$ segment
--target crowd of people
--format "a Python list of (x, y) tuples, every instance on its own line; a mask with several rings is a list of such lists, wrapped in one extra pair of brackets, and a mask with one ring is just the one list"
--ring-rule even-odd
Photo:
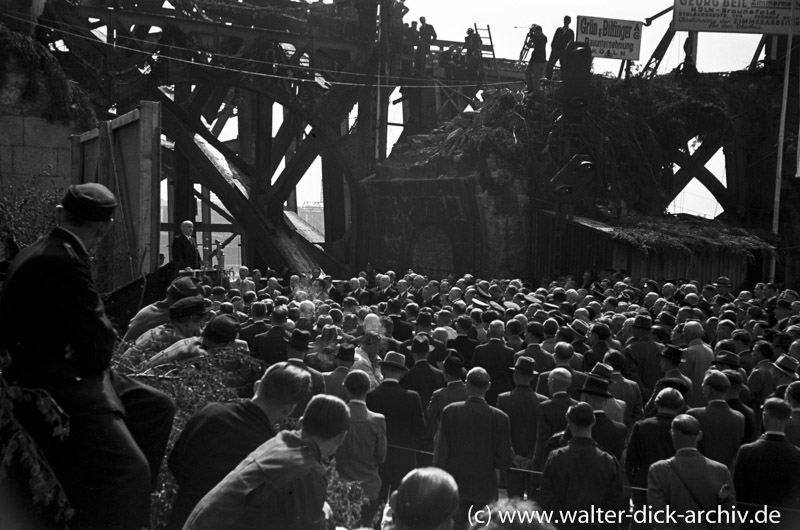
[[(186, 275), (174, 280), (162, 301), (145, 307), (131, 320), (117, 356), (144, 369), (180, 365), (222, 350), (256, 358), (269, 366), (246, 401), (208, 404), (191, 417), (166, 459), (179, 487), (168, 528), (324, 528), (327, 520), (325, 460), (334, 457), (340, 477), (360, 483), (369, 501), (362, 506), (360, 526), (370, 528), (387, 498), (386, 526), (400, 529), (467, 528), (470, 509), (499, 503), (505, 509), (584, 510), (723, 510), (768, 507), (779, 515), (776, 527), (796, 528), (800, 521), (800, 295), (765, 282), (739, 291), (726, 276), (713, 281), (634, 279), (621, 274), (567, 276), (539, 286), (517, 279), (483, 279), (466, 274), (435, 279), (412, 271), (379, 273), (371, 266), (346, 282), (335, 282), (318, 269), (283, 280), (242, 268), (238, 279), (215, 287)], [(109, 368), (115, 336), (90, 277), (88, 256), (106, 232), (117, 200), (102, 185), (71, 186), (59, 209), (59, 228), (21, 252), (6, 276), (0, 301), (1, 341), (12, 360), (1, 376), (10, 383), (48, 390), (71, 418), (70, 434), (62, 439), (49, 438), (33, 420), (25, 419), (75, 507), (75, 528), (146, 528), (150, 493), (165, 455), (174, 409), (168, 397)], [(57, 314), (51, 333), (42, 334), (30, 314)], [(290, 417), (297, 420), (295, 431), (276, 427)], [(652, 523), (640, 528), (696, 528)], [(557, 528), (591, 527), (562, 522)]]

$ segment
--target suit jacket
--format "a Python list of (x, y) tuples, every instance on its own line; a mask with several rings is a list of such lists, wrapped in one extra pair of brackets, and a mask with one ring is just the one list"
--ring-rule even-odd
[(611, 349), (608, 343), (604, 341), (598, 341), (587, 351), (583, 352), (583, 364), (580, 370), (584, 372), (590, 372), (596, 363), (602, 362), (605, 355)]
[(796, 446), (800, 447), (800, 409), (793, 409), (790, 421), (786, 428), (785, 432), (788, 440)]
[(190, 238), (181, 233), (173, 238), (171, 250), (172, 252), (172, 261), (178, 262), (183, 261), (185, 267), (196, 269), (200, 268), (202, 261), (198, 250), (196, 241), (193, 236)]
[(595, 411), (595, 424), (592, 429), (592, 438), (597, 442), (598, 447), (612, 455), (620, 462), (626, 446), (628, 431), (624, 424), (612, 420), (602, 411)]
[(714, 357), (711, 348), (700, 339), (695, 339), (689, 343), (684, 355), (686, 361), (679, 366), (679, 370), (692, 380), (692, 393), (688, 396), (687, 405), (690, 407), (702, 407), (704, 400), (702, 390), (702, 383), (706, 372), (710, 367)]
[(391, 286), (385, 289), (376, 288), (375, 293), (373, 299), (373, 303), (378, 304), (382, 302), (386, 302), (389, 300), (398, 296), (398, 291), (393, 287)]
[(612, 380), (608, 390), (614, 398), (624, 401), (626, 405), (622, 423), (629, 427), (637, 421), (644, 418), (644, 412), (641, 391), (638, 385), (633, 381), (625, 378), (619, 373), (614, 372), (612, 376)]
[(530, 386), (516, 386), (512, 391), (498, 395), (497, 408), (504, 412), (509, 418), (510, 424), (512, 445), (515, 454), (531, 460), (535, 449), (539, 404), (548, 401), (547, 397), (535, 393)]
[(539, 405), (537, 421), (537, 437), (533, 465), (533, 470), (542, 471), (547, 456), (545, 449), (547, 443), (551, 436), (566, 429), (567, 425), (566, 417), (566, 413), (569, 407), (576, 405), (577, 401), (572, 398), (565, 392), (559, 392), (553, 397)]
[[(17, 381), (22, 387), (46, 389), (68, 414), (81, 414), (99, 411), (119, 410), (114, 397), (106, 393), (103, 383), (103, 374), (109, 367), (117, 334), (107, 316), (92, 277), (89, 257), (81, 241), (70, 232), (61, 228), (54, 228), (50, 233), (22, 250), (12, 263), (6, 275), (0, 300), (0, 345), (8, 348), (12, 362), (1, 376), (7, 381)], [(45, 315), (58, 315), (44, 324)], [(69, 360), (66, 355), (69, 348), (72, 352)]]
[(347, 402), (347, 394), (343, 384), (345, 378), (350, 371), (350, 368), (339, 366), (334, 371), (325, 373), (322, 374), (325, 384), (325, 393), (331, 395), (341, 398), (343, 401)]
[(745, 419), (742, 414), (731, 409), (726, 402), (719, 400), (709, 401), (707, 407), (690, 409), (687, 413), (698, 419), (703, 436), (698, 444), (698, 449), (705, 457), (710, 458), (725, 465), (732, 471), (737, 453), (744, 437)]
[(627, 359), (627, 363), (625, 376), (639, 384), (644, 400), (649, 398), (657, 381), (663, 376), (658, 355), (664, 347), (650, 337), (632, 341), (624, 348), (624, 353)]
[(400, 382), (401, 387), (418, 392), (423, 410), (427, 410), (432, 394), (437, 390), (446, 386), (446, 381), (442, 371), (434, 367), (426, 360), (419, 360), (414, 365), (409, 372), (404, 375)]
[(762, 360), (757, 364), (749, 375), (747, 385), (750, 389), (754, 405), (754, 409), (759, 410), (761, 405), (765, 402), (766, 398), (774, 392), (775, 388), (775, 384), (771, 372), (771, 361), (767, 360)]
[[(682, 448), (671, 458), (659, 461), (651, 465), (648, 474), (647, 504), (651, 505), (651, 510), (665, 510), (667, 505), (678, 513), (686, 513), (691, 511), (716, 509), (718, 492), (725, 485), (729, 485), (731, 490), (730, 501), (735, 503), (735, 496), (730, 472), (726, 466), (703, 456), (700, 452), (693, 448)], [(683, 519), (677, 519), (677, 525), (655, 525), (655, 528), (662, 529), (697, 530), (698, 525), (686, 523)], [(684, 482), (690, 486), (702, 505), (695, 503)], [(683, 481), (675, 474), (672, 461), (681, 475)], [(717, 524), (716, 528), (726, 528)]]
[(284, 326), (274, 325), (267, 332), (255, 335), (253, 342), (252, 356), (262, 360), (270, 365), (287, 360), (287, 344), (284, 339), (289, 338)]
[(387, 451), (386, 421), (383, 415), (371, 412), (363, 401), (351, 401), (347, 404), (350, 411), (350, 426), (346, 436), (336, 453), (336, 462), (338, 471), (344, 479), (361, 482), (365, 495), (371, 500), (377, 499), (381, 486), (381, 481), (378, 468), (386, 459)]
[(449, 383), (443, 388), (437, 390), (432, 394), (431, 399), (426, 411), (426, 416), (429, 427), (432, 432), (437, 432), (442, 411), (448, 405), (452, 403), (465, 401), (468, 397), (465, 384), (461, 381), (454, 381)]
[[(576, 401), (580, 399), (580, 394), (579, 389), (583, 387), (587, 377), (585, 373), (575, 370), (570, 366), (559, 366), (557, 367), (567, 369), (572, 375), (572, 380), (570, 386), (567, 391), (570, 396)], [(547, 384), (550, 372), (549, 371), (540, 373), (537, 384), (536, 392), (542, 395), (549, 397), (549, 388)]]
[(350, 295), (357, 300), (359, 306), (366, 306), (370, 305), (371, 301), (371, 293), (365, 289), (360, 288), (351, 292)]
[(486, 394), (486, 400), (490, 405), (494, 406), (496, 402), (497, 396), (501, 393), (511, 390), (512, 386), (512, 382), (509, 369), (513, 367), (514, 360), (514, 350), (506, 346), (501, 339), (494, 338), (489, 340), (488, 342), (475, 348), (472, 361), (472, 367), (482, 367), (487, 371), (491, 379), (491, 386), (489, 390)]
[(657, 414), (655, 417), (644, 419), (634, 424), (631, 433), (626, 450), (625, 465), (630, 486), (642, 488), (647, 488), (648, 470), (653, 463), (674, 456), (675, 452), (670, 432), (673, 415), (663, 414)]
[(745, 417), (745, 423), (743, 443), (750, 443), (756, 440), (760, 431), (760, 430), (757, 426), (755, 413), (753, 409), (744, 404), (740, 399), (736, 398), (736, 399), (725, 400), (732, 410), (739, 412)]
[[(386, 420), (388, 444), (405, 448), (417, 449), (420, 442), (426, 436), (426, 425), (419, 396), (416, 392), (402, 388), (398, 382), (393, 380), (383, 381), (375, 390), (367, 394), (366, 401), (368, 408), (374, 412), (383, 414)], [(381, 489), (396, 488), (403, 477), (416, 466), (417, 457), (415, 452), (397, 448), (389, 447), (387, 451), (387, 457), (380, 469), (380, 473), (383, 484)]]
[[(544, 467), (541, 483), (540, 498), (544, 510), (593, 510), (597, 508), (605, 510), (620, 510), (624, 508), (622, 474), (618, 460), (600, 449), (594, 440), (587, 438), (571, 439), (568, 446), (557, 449), (551, 453)], [(566, 524), (559, 525), (559, 529), (588, 528), (608, 528), (602, 525)]]
[(479, 344), (477, 340), (472, 339), (465, 335), (460, 335), (453, 339), (447, 341), (447, 348), (457, 350), (464, 360), (464, 365), (467, 369), (472, 366), (472, 359), (475, 349)]
[(514, 455), (511, 444), (509, 420), (506, 414), (488, 404), (483, 398), (472, 396), (464, 402), (450, 404), (444, 409), (436, 439), (433, 465), (443, 469), (452, 475), (458, 485), (461, 502), (468, 502), (482, 505), (489, 503), (497, 498), (497, 478), (496, 469), (504, 470), (512, 465)]
[(515, 355), (515, 361), (520, 356), (526, 356), (532, 358), (535, 363), (535, 370), (540, 373), (548, 372), (555, 368), (556, 364), (553, 355), (543, 350), (539, 344), (529, 344), (524, 350), (518, 351)]
[(242, 328), (239, 333), (239, 338), (246, 341), (251, 352), (254, 350), (254, 340), (256, 335), (267, 332), (272, 326), (267, 322), (262, 320), (254, 322), (253, 323)]
[[(734, 483), (738, 500), (742, 502), (788, 508), (796, 510), (800, 509), (800, 450), (786, 439), (785, 435), (771, 432), (763, 435), (756, 441), (740, 447), (736, 461), (734, 475)], [(783, 511), (779, 528), (796, 528), (800, 514)]]

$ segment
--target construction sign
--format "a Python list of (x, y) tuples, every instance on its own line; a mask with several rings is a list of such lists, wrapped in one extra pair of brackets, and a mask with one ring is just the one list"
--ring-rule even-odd
[(638, 60), (640, 52), (642, 23), (638, 21), (633, 21), (592, 17), (578, 16), (577, 22), (576, 41), (587, 45), (591, 48), (593, 57), (626, 60)]
[[(787, 35), (791, 33), (793, 26), (800, 29), (800, 1), (796, 0), (674, 0), (674, 28), (679, 31), (722, 32), (729, 33), (781, 34)], [(791, 23), (794, 14), (794, 24)]]

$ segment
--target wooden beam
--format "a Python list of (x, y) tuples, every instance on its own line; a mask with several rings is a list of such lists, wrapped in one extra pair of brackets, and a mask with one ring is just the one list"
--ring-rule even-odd
[(279, 176), (273, 184), (269, 201), (268, 212), (272, 215), (276, 215), (280, 211), (282, 216), (283, 204), (289, 197), (299, 182), (321, 152), (321, 145), (316, 140), (314, 136), (314, 130), (302, 141), (295, 151), (291, 159), (287, 161), (286, 166)]
[(139, 166), (140, 170), (139, 181), (139, 193), (140, 201), (138, 222), (139, 232), (138, 236), (141, 243), (140, 273), (147, 273), (155, 271), (158, 267), (158, 257), (160, 245), (159, 232), (156, 228), (160, 222), (161, 116), (161, 108), (158, 102), (142, 101), (139, 113)]
[[(236, 224), (236, 220), (227, 212), (221, 208), (216, 204), (208, 197), (206, 193), (201, 193), (194, 189), (194, 195), (206, 206), (213, 210), (221, 216), (226, 220), (232, 224)], [(207, 191), (206, 187), (203, 191)], [(204, 220), (202, 221), (205, 223), (207, 222)]]

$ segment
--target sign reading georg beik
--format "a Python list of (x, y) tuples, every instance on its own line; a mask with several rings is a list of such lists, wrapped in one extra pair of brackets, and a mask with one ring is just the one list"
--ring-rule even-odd
[(576, 42), (587, 44), (591, 49), (594, 57), (627, 60), (639, 60), (642, 22), (592, 17), (578, 16), (576, 38)]
[(674, 0), (674, 28), (679, 31), (690, 31), (771, 34), (781, 34), (788, 35), (792, 30), (792, 6), (794, 2), (794, 27), (800, 29), (800, 1), (796, 0)]

